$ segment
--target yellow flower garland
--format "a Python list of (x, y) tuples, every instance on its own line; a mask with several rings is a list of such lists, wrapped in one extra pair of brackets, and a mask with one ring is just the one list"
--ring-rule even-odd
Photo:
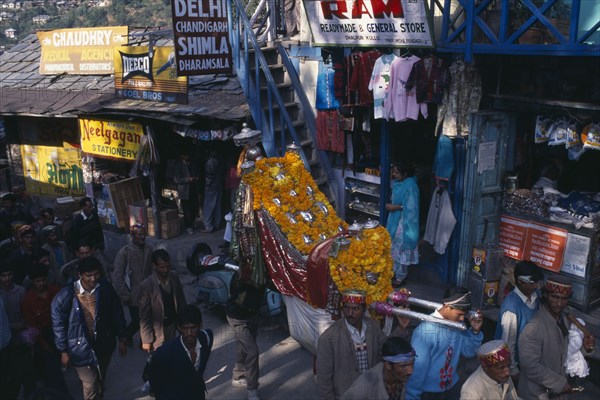
[[(299, 155), (289, 151), (284, 157), (266, 158), (256, 161), (254, 171), (243, 176), (242, 180), (253, 188), (255, 210), (265, 209), (276, 222), (291, 244), (304, 255), (308, 255), (314, 246), (322, 240), (320, 234), (329, 238), (337, 234), (340, 226), (346, 229), (348, 225), (339, 218), (324, 194), (318, 188), (312, 177), (306, 169)], [(387, 229), (380, 227), (364, 230), (362, 240), (352, 238), (348, 249), (339, 251), (337, 257), (329, 257), (329, 265), (331, 277), (341, 292), (350, 289), (358, 289), (367, 292), (367, 302), (384, 301), (392, 290), (391, 284), (392, 274), (391, 241)], [(376, 284), (369, 284), (366, 279), (367, 271), (379, 275)], [(300, 213), (302, 211), (310, 212), (314, 218), (310, 221), (305, 220)], [(315, 204), (320, 201), (328, 210), (327, 215)], [(306, 234), (313, 241), (307, 244), (304, 239)], [(290, 214), (295, 222), (290, 222)]]
[[(352, 236), (348, 247), (339, 251), (336, 257), (329, 256), (330, 275), (341, 292), (350, 289), (361, 290), (367, 292), (367, 304), (377, 301), (386, 301), (387, 297), (392, 290), (391, 282), (393, 274), (391, 251), (391, 239), (386, 229), (380, 226), (375, 228), (364, 230), (360, 241)], [(367, 281), (366, 276), (368, 272), (378, 275), (376, 283), (372, 284)]]
[[(308, 255), (316, 243), (321, 241), (320, 234), (325, 235), (328, 239), (338, 233), (340, 226), (347, 228), (345, 222), (340, 219), (323, 193), (319, 191), (312, 177), (306, 169), (299, 155), (289, 151), (284, 157), (264, 158), (255, 162), (255, 170), (243, 176), (243, 181), (252, 187), (254, 195), (254, 210), (264, 208), (276, 222), (291, 244), (304, 255)], [(306, 221), (300, 213), (301, 211), (310, 212), (314, 217), (312, 221)], [(321, 201), (328, 210), (327, 214), (314, 204)], [(307, 244), (304, 239), (305, 234), (312, 240)], [(296, 220), (295, 225), (290, 221), (289, 214)], [(312, 192), (312, 197), (309, 193), (309, 187)]]

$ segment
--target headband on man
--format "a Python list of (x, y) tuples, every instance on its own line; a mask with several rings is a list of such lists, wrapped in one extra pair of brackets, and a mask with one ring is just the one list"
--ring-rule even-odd
[(482, 365), (487, 367), (491, 367), (509, 359), (511, 355), (509, 349), (503, 340), (492, 340), (481, 345), (477, 352), (477, 355)]
[(458, 293), (442, 299), (443, 304), (447, 305), (453, 308), (464, 310), (469, 310), (471, 307), (471, 293), (470, 291), (466, 293)]
[(410, 353), (398, 354), (391, 356), (383, 356), (383, 360), (387, 362), (394, 363), (405, 363), (414, 361), (416, 354), (415, 350), (411, 349)]

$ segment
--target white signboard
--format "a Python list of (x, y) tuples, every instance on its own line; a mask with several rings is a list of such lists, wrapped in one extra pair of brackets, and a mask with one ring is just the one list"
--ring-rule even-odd
[(478, 174), (489, 170), (494, 170), (496, 165), (496, 142), (484, 142), (480, 143), (478, 151)]
[(347, 47), (367, 46), (372, 47), (433, 47), (432, 33), (426, 11), (425, 0), (304, 0), (304, 4), (313, 37), (314, 45), (319, 46), (329, 46), (333, 45)]
[(561, 271), (570, 274), (581, 277), (585, 277), (591, 239), (589, 237), (568, 233), (567, 242)]

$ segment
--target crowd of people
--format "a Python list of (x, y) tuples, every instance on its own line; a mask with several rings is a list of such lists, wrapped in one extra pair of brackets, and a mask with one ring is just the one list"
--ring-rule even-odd
[[(7, 207), (0, 215), (3, 228), (10, 227), (11, 235), (0, 244), (0, 379), (3, 398), (29, 398), (39, 387), (69, 396), (62, 370), (72, 366), (81, 382), (83, 399), (102, 399), (108, 366), (115, 350), (123, 357), (134, 344), (134, 337), (139, 330), (139, 347), (150, 355), (143, 371), (149, 388), (157, 399), (204, 399), (208, 394), (203, 375), (209, 361), (214, 339), (211, 329), (203, 329), (202, 314), (196, 306), (187, 304), (181, 281), (171, 267), (169, 253), (163, 249), (154, 249), (146, 240), (146, 228), (140, 225), (130, 227), (130, 242), (121, 247), (112, 263), (105, 257), (102, 229), (90, 198), (83, 198), (65, 243), (50, 208), (42, 210), (43, 217), (31, 225), (11, 203), (14, 197), (2, 198)], [(506, 295), (500, 309), (494, 337), (484, 343), (482, 313), (472, 313), (471, 293), (464, 287), (451, 287), (443, 296), (440, 308), (433, 311), (432, 318), (413, 325), (408, 318), (396, 317), (390, 336), (384, 334), (381, 321), (368, 316), (365, 293), (355, 290), (342, 293), (342, 316), (318, 337), (314, 370), (320, 399), (386, 400), (417, 399), (550, 399), (573, 393), (574, 387), (566, 372), (595, 350), (595, 338), (583, 329), (576, 349), (581, 357), (573, 358), (568, 346), (574, 331), (582, 328), (569, 311), (567, 304), (573, 290), (571, 282), (560, 276), (545, 279), (535, 263), (522, 261), (514, 269), (514, 289)], [(265, 291), (242, 279), (234, 282), (226, 309), (228, 322), (235, 335), (236, 347), (232, 362), (232, 386), (246, 388), (248, 400), (259, 399), (259, 350), (257, 344), (260, 305)], [(481, 366), (468, 377), (458, 377), (460, 357), (478, 357)], [(401, 280), (405, 263), (399, 259), (395, 269)], [(409, 174), (400, 166), (393, 172), (406, 178)], [(452, 323), (464, 324), (464, 329), (458, 329)]]

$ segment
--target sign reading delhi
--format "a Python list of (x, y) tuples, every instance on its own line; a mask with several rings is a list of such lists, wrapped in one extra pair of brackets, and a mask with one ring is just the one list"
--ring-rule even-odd
[(232, 61), (231, 46), (229, 40), (228, 11), (228, 0), (174, 0), (171, 2), (172, 8), (172, 18), (175, 41), (176, 59), (176, 68), (178, 76), (201, 75), (223, 73), (228, 74), (232, 73)]
[(315, 45), (320, 46), (334, 45), (351, 47), (362, 46), (409, 47), (433, 47), (432, 34), (425, 6), (425, 0), (303, 0)]

